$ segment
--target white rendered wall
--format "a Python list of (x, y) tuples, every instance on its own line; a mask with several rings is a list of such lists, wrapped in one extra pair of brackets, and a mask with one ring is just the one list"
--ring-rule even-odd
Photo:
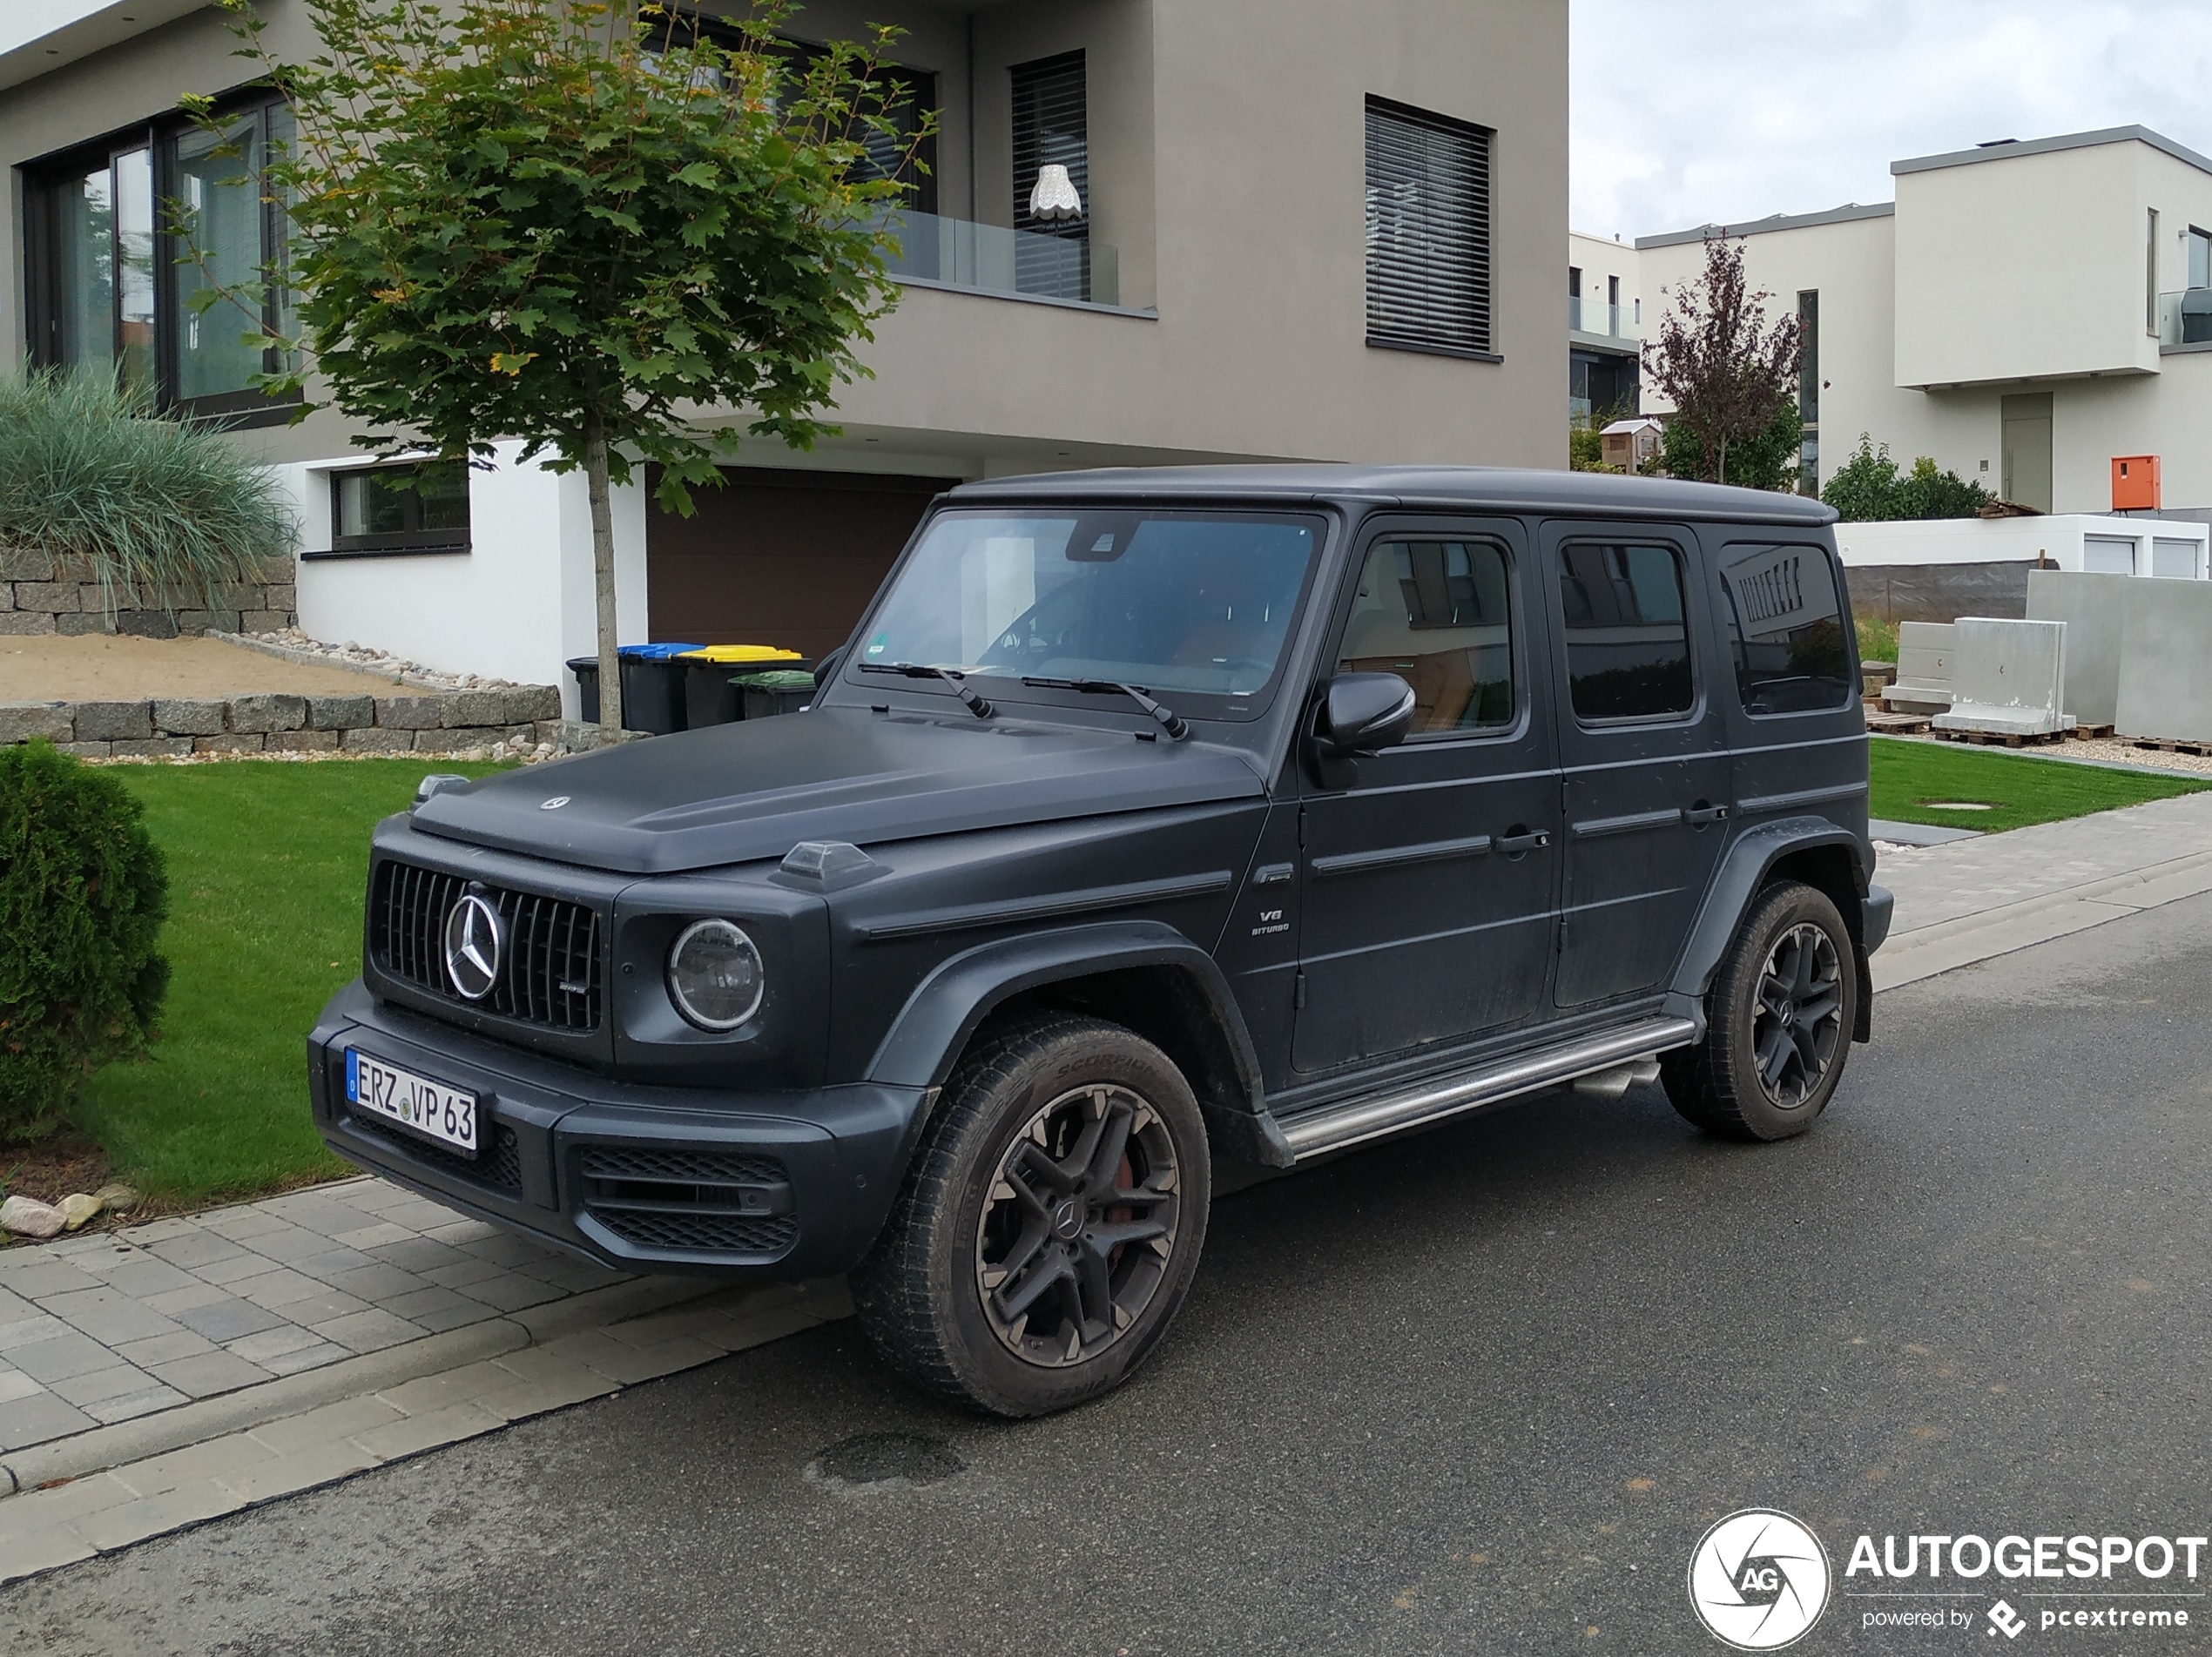
[(2144, 156), (2155, 152), (2131, 140), (1903, 173), (1896, 179), (1896, 383), (1904, 386), (1956, 385), (2075, 374), (2156, 372), (2158, 343), (2146, 330)]
[(1637, 300), (1642, 291), (1638, 249), (1628, 243), (1570, 231), (1568, 237), (1568, 265), (1581, 271), (1582, 333), (1606, 333), (1605, 307), (1608, 277), (1619, 278), (1621, 296), (1620, 335), (1630, 338), (1641, 337), (1645, 331), (1639, 318)]
[[(519, 443), (502, 442), (491, 468), (470, 472), (471, 549), (464, 554), (302, 559), (298, 569), (298, 607), (302, 631), (325, 643), (358, 643), (442, 670), (562, 686), (565, 711), (574, 716), (575, 690), (562, 663), (595, 649), (590, 524), (583, 474), (555, 475), (537, 461), (518, 462)], [(618, 637), (624, 643), (646, 638), (644, 488), (636, 482), (614, 492)], [(293, 496), (300, 515), (303, 552), (325, 551), (331, 546), (330, 474), (359, 461), (293, 463), (273, 468)]]
[(2152, 541), (2188, 541), (2195, 546), (2197, 580), (2212, 574), (2208, 549), (2212, 527), (2188, 521), (2082, 515), (2056, 515), (2028, 517), (1837, 524), (1838, 552), (1846, 568), (1941, 565), (1986, 562), (2035, 562), (2047, 557), (2061, 570), (2081, 573), (2087, 568), (2086, 541), (2091, 537), (2135, 541), (2135, 574), (2150, 575)]

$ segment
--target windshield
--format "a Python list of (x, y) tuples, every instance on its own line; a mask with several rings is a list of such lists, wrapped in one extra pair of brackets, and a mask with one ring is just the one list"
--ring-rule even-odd
[(857, 657), (860, 669), (908, 663), (1015, 681), (1028, 678), (1123, 682), (1159, 696), (1223, 699), (1197, 711), (1234, 717), (1271, 689), (1322, 535), (1318, 518), (1223, 516), (1174, 512), (1070, 510), (1063, 513), (940, 514), (886, 596)]

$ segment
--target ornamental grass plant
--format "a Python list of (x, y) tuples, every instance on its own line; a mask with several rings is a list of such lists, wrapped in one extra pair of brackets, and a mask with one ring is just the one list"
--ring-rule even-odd
[(96, 377), (36, 373), (22, 377), (0, 374), (0, 551), (12, 547), (90, 562), (111, 614), (119, 595), (130, 595), (135, 607), (199, 607), (212, 589), (259, 579), (261, 561), (291, 555), (295, 527), (288, 502), (271, 475), (212, 426), (158, 417), (142, 397)]

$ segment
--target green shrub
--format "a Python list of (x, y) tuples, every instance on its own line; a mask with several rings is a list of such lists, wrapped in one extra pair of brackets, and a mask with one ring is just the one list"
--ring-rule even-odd
[(168, 978), (168, 964), (154, 949), (166, 908), (166, 881), (162, 858), (145, 827), (141, 805), (119, 781), (63, 754), (44, 741), (0, 748), (0, 1142), (33, 1138), (51, 1128), (84, 1078), (100, 1062), (140, 1050), (152, 1033)]
[(1910, 472), (1901, 476), (1885, 444), (1877, 449), (1865, 433), (1853, 455), (1832, 475), (1822, 492), (1822, 500), (1836, 509), (1844, 522), (1878, 522), (1973, 517), (1994, 498), (1986, 489), (1951, 471), (1939, 470), (1932, 457), (1917, 457)]
[(136, 595), (145, 608), (164, 605), (163, 589), (183, 589), (198, 604), (210, 587), (257, 579), (260, 560), (291, 555), (296, 533), (290, 509), (271, 474), (210, 427), (154, 417), (142, 400), (103, 380), (37, 372), (22, 378), (0, 374), (0, 543), (91, 560), (111, 609), (118, 590)]
[[(1766, 429), (1754, 438), (1731, 443), (1727, 450), (1725, 482), (1730, 485), (1768, 490), (1793, 488), (1799, 471), (1803, 425), (1796, 403), (1786, 404)], [(1662, 432), (1660, 465), (1669, 475), (1678, 478), (1710, 481), (1712, 465), (1703, 435), (1678, 415), (1666, 423)]]
[(1855, 619), (1861, 662), (1886, 662), (1894, 663), (1898, 658), (1898, 634), (1896, 623), (1877, 616), (1858, 616)]

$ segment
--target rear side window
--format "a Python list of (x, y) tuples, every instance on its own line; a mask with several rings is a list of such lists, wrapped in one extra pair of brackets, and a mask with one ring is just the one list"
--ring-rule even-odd
[(1650, 718), (1686, 714), (1694, 704), (1694, 686), (1686, 623), (1682, 557), (1673, 548), (1655, 543), (1569, 543), (1561, 549), (1561, 596), (1572, 704), (1578, 719), (1588, 721)]
[(1507, 556), (1501, 546), (1484, 541), (1423, 537), (1379, 541), (1366, 557), (1344, 637), (1339, 671), (1391, 671), (1406, 679), (1415, 690), (1416, 712), (1413, 732), (1417, 735), (1501, 728), (1514, 719), (1514, 649), (1509, 615)]
[(1721, 564), (1721, 580), (1727, 596), (1730, 644), (1742, 704), (1749, 714), (1762, 715), (1831, 710), (1844, 705), (1853, 694), (1842, 612), (1833, 567), (1824, 549), (1803, 545), (1759, 545), (1728, 548)]

